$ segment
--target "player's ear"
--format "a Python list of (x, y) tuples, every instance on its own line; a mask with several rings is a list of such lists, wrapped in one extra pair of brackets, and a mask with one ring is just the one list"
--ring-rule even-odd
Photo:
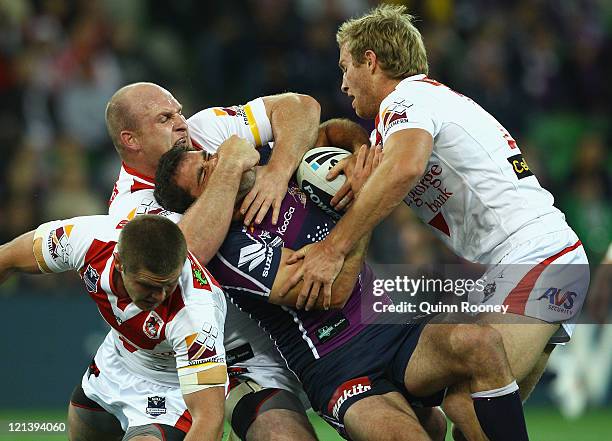
[(140, 142), (136, 133), (132, 131), (128, 130), (122, 130), (119, 135), (121, 142), (125, 149), (131, 151), (135, 151), (140, 150)]
[(121, 273), (123, 272), (123, 266), (121, 262), (120, 257), (117, 251), (115, 251), (114, 253), (113, 251), (114, 261), (114, 269)]
[(365, 63), (368, 68), (369, 72), (374, 72), (374, 70), (376, 66), (377, 61), (377, 57), (375, 53), (371, 50), (366, 50), (365, 55), (364, 53), (365, 59)]

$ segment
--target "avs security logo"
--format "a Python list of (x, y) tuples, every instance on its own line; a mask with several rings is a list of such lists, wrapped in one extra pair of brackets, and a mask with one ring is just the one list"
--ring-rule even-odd
[(66, 265), (72, 252), (72, 246), (68, 242), (71, 233), (74, 225), (65, 225), (58, 228), (52, 232), (48, 239), (48, 249), (51, 256), (55, 261), (59, 260)]
[(146, 409), (146, 413), (151, 416), (156, 417), (163, 414), (167, 414), (166, 405), (166, 398), (159, 396), (154, 396), (150, 397), (147, 397), (148, 403)]
[(408, 109), (414, 105), (412, 104), (406, 105), (405, 99), (400, 101), (394, 102), (382, 112), (381, 119), (383, 126), (383, 133), (385, 134), (394, 126), (399, 124), (409, 122), (407, 114)]
[(332, 415), (334, 418), (338, 419), (340, 409), (343, 403), (348, 399), (354, 397), (370, 390), (371, 388), (371, 383), (368, 377), (364, 376), (350, 380), (344, 383), (337, 388), (331, 398), (328, 405), (328, 414)]
[(219, 332), (218, 328), (214, 326), (210, 323), (206, 322), (197, 334), (192, 334), (186, 337), (185, 340), (188, 352), (188, 359), (190, 365), (198, 364), (202, 363), (202, 360), (208, 361), (212, 357), (216, 356), (215, 343)]
[(153, 311), (151, 311), (145, 320), (143, 324), (143, 331), (145, 335), (151, 339), (159, 339), (164, 322), (158, 314)]
[(238, 266), (239, 268), (247, 264), (249, 272), (256, 268), (264, 262), (264, 269), (261, 276), (267, 277), (271, 266), (274, 253), (273, 247), (282, 246), (283, 242), (280, 237), (276, 237), (268, 244), (260, 242), (249, 236), (255, 243), (245, 246), (240, 250)]
[(548, 300), (548, 309), (565, 314), (571, 314), (571, 310), (574, 304), (574, 300), (577, 295), (575, 292), (567, 291), (562, 294), (562, 290), (554, 287), (550, 287), (543, 295), (537, 298), (538, 301), (543, 300)]
[(522, 154), (518, 154), (507, 158), (508, 162), (511, 164), (512, 168), (518, 179), (522, 179), (529, 176), (533, 176), (533, 174), (530, 170)]

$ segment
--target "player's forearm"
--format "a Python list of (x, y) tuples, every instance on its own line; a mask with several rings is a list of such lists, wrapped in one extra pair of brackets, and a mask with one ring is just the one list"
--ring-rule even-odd
[(189, 250), (196, 255), (201, 264), (206, 265), (215, 254), (221, 245), (228, 231), (235, 204), (228, 201), (228, 197), (235, 198), (239, 187), (243, 169), (235, 167), (232, 163), (220, 161), (210, 177), (205, 190), (184, 215), (178, 225), (185, 236)]
[(416, 183), (421, 173), (419, 167), (407, 167), (403, 164), (392, 161), (383, 161), (366, 181), (359, 195), (347, 212), (340, 220), (325, 240), (337, 251), (346, 255), (353, 249), (362, 236), (372, 231), (379, 222), (386, 217), (400, 204), (407, 193)]
[(35, 273), (41, 273), (33, 252), (33, 245), (34, 231), (30, 231), (12, 240), (12, 241), (0, 246), (0, 285), (12, 274), (16, 272)]
[(217, 441), (221, 440), (223, 433), (223, 421), (222, 417), (219, 421), (212, 421), (201, 418), (194, 418), (190, 429), (184, 439), (184, 441)]
[(369, 144), (369, 139), (367, 131), (360, 125), (348, 119), (335, 118), (324, 122), (319, 127), (319, 134), (315, 146), (334, 146), (346, 149), (355, 153), (363, 144)]
[(295, 171), (304, 153), (313, 146), (317, 138), (318, 128), (320, 117), (320, 106), (315, 99), (307, 95), (291, 94), (285, 94), (275, 101), (270, 112), (270, 118), (274, 140), (274, 145), (268, 166), (276, 171), (288, 181)]
[(183, 395), (185, 402), (192, 417), (192, 426), (183, 441), (217, 441), (221, 439), (223, 432), (224, 400), (224, 386), (218, 386)]

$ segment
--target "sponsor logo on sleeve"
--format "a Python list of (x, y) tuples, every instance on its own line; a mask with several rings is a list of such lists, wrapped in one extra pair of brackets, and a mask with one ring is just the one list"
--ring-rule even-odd
[(245, 106), (239, 105), (241, 106), (226, 107), (214, 108), (213, 110), (216, 116), (221, 116), (219, 117), (226, 116), (237, 117), (242, 118), (243, 122), (245, 126), (249, 126), (249, 121), (248, 116), (245, 110)]
[(218, 328), (208, 322), (205, 322), (201, 330), (196, 334), (192, 334), (185, 338), (188, 351), (188, 357), (190, 364), (194, 364), (202, 360), (209, 361), (209, 359), (216, 356), (215, 343), (219, 332)]
[(55, 261), (60, 261), (64, 264), (68, 264), (69, 258), (72, 252), (72, 245), (68, 241), (74, 225), (64, 225), (51, 232), (47, 242), (50, 255)]
[(145, 335), (151, 339), (159, 339), (164, 322), (159, 315), (155, 311), (151, 311), (145, 320), (143, 324), (143, 331)]
[(164, 209), (158, 205), (156, 201), (149, 198), (144, 198), (140, 203), (136, 210), (136, 215), (142, 215), (146, 214), (153, 215), (159, 215), (167, 217), (173, 213)]
[(166, 406), (166, 398), (159, 396), (154, 396), (150, 397), (147, 397), (148, 401), (148, 404), (146, 408), (146, 413), (151, 416), (154, 417), (167, 413)]
[(368, 377), (364, 376), (350, 380), (344, 383), (337, 388), (331, 398), (328, 404), (328, 414), (331, 415), (338, 420), (340, 408), (347, 399), (355, 397), (367, 391), (371, 390), (371, 383)]
[(83, 274), (82, 278), (85, 284), (87, 291), (91, 293), (97, 293), (97, 288), (98, 282), (100, 277), (98, 271), (89, 264)]
[(507, 158), (508, 162), (511, 164), (512, 168), (518, 179), (522, 179), (529, 176), (533, 176), (533, 174), (530, 170), (522, 154), (518, 154)]
[(407, 114), (408, 109), (414, 105), (412, 104), (407, 104), (404, 100), (394, 102), (382, 112), (381, 120), (383, 125), (383, 131), (385, 135), (393, 127), (399, 124), (403, 123), (407, 123), (409, 120)]

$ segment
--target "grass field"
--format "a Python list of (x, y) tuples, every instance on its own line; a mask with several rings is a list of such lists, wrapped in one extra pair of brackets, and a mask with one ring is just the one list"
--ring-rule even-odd
[[(579, 419), (571, 421), (565, 420), (555, 409), (548, 407), (527, 407), (526, 412), (531, 441), (603, 441), (612, 440), (612, 408), (592, 410)], [(0, 441), (65, 441), (67, 437), (65, 432), (53, 434), (49, 432), (35, 433), (9, 432), (9, 422), (47, 422), (56, 423), (65, 422), (65, 414), (64, 410), (48, 411), (30, 411), (26, 410), (14, 411), (0, 410)], [(342, 439), (331, 428), (315, 415), (310, 416), (321, 441), (333, 441)], [(446, 440), (451, 440), (449, 435)]]

